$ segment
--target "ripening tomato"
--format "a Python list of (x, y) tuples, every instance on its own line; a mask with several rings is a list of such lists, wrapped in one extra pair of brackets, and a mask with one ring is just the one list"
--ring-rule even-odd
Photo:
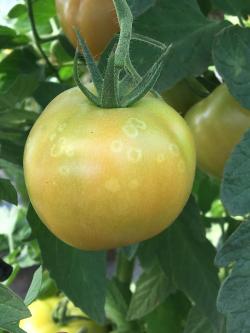
[(32, 204), (41, 219), (56, 236), (77, 248), (92, 250), (113, 248), (138, 242), (156, 235), (173, 222), (182, 210), (189, 196), (192, 186), (195, 168), (195, 147), (191, 133), (183, 118), (162, 100), (150, 94), (129, 108), (101, 109), (90, 102), (82, 93), (79, 88), (72, 88), (59, 95), (48, 105), (31, 130), (25, 149), (24, 160), (24, 169), (26, 184)]
[(86, 41), (89, 48), (95, 58), (99, 57), (113, 37), (119, 30), (119, 26), (113, 0), (56, 0), (57, 13), (62, 26), (63, 31), (75, 48), (77, 44), (76, 36), (73, 29), (75, 26)]
[(185, 118), (193, 134), (195, 140), (197, 153), (197, 162), (201, 169), (207, 173), (219, 178), (222, 177), (225, 164), (234, 147), (240, 140), (245, 131), (250, 127), (250, 111), (242, 107), (230, 94), (225, 84), (218, 87), (206, 98), (191, 108), (188, 112)]
[(42, 300), (36, 300), (28, 307), (30, 311), (32, 316), (28, 318), (24, 319), (20, 321), (20, 328), (21, 328), (28, 333), (55, 333), (60, 332), (75, 333), (79, 333), (82, 331), (90, 333), (105, 333), (106, 329), (98, 325), (94, 322), (92, 320), (88, 320), (86, 314), (82, 312), (79, 308), (77, 308), (70, 302), (67, 307), (66, 316), (82, 316), (84, 319), (71, 320), (66, 324), (62, 324), (58, 323), (53, 320), (53, 314), (62, 298), (55, 296)]

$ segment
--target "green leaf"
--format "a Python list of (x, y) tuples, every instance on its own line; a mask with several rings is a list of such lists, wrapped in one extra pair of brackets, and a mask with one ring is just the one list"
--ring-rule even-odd
[(248, 0), (211, 0), (214, 7), (218, 9), (222, 10), (227, 13), (235, 16), (242, 15), (250, 14), (250, 1)]
[(143, 13), (147, 10), (154, 5), (155, 5), (156, 1), (157, 0), (127, 0), (128, 5), (129, 5), (134, 17), (137, 17)]
[(228, 161), (226, 164), (224, 171), (224, 175), (222, 183), (221, 197), (224, 205), (231, 215), (245, 215), (250, 213), (250, 208), (249, 204), (250, 198), (250, 188), (249, 184), (250, 178), (249, 179), (250, 173), (249, 174), (250, 166), (250, 130), (248, 130), (239, 144), (235, 148)]
[(195, 194), (196, 200), (198, 204), (200, 209), (205, 213), (207, 213), (211, 208), (212, 204), (215, 200), (219, 198), (220, 190), (220, 182), (215, 179), (210, 177), (203, 173), (199, 170), (197, 170), (194, 187), (193, 192)]
[[(166, 58), (164, 68), (155, 88), (159, 91), (163, 91), (170, 87), (183, 78), (190, 76), (199, 76), (212, 62), (211, 50), (215, 35), (229, 24), (228, 22), (220, 22), (211, 20), (203, 16), (196, 0), (158, 0), (157, 4), (137, 19), (134, 23), (134, 30), (139, 33), (143, 34), (161, 41), (168, 45), (173, 43), (172, 49)], [(146, 72), (149, 66), (150, 62), (157, 58), (156, 53), (153, 47), (143, 47), (137, 43), (137, 46), (132, 47), (131, 54), (134, 55), (139, 71)]]
[(213, 51), (213, 56), (215, 65), (218, 71), (225, 81), (231, 94), (246, 108), (250, 108), (250, 97), (249, 93), (250, 83), (250, 38), (250, 29), (242, 28), (238, 26), (233, 26), (222, 31), (215, 40)]
[(165, 301), (168, 295), (175, 290), (171, 284), (169, 280), (157, 262), (150, 270), (144, 272), (140, 277), (136, 285), (136, 290), (132, 297), (127, 316), (128, 320), (133, 320), (142, 318), (154, 310), (158, 306)]
[(225, 267), (231, 264), (232, 268), (231, 272), (222, 284), (218, 298), (217, 304), (219, 311), (225, 314), (227, 318), (227, 333), (248, 333), (250, 330), (250, 245), (249, 241), (250, 237), (250, 221), (242, 223), (239, 227), (226, 242), (219, 252), (216, 257), (216, 264), (221, 267)]
[(12, 291), (1, 284), (0, 285), (0, 328), (4, 330), (8, 331), (12, 333), (19, 333), (24, 332), (19, 327), (19, 321), (30, 316), (30, 312), (29, 311), (21, 299)]
[(4, 200), (5, 201), (9, 202), (16, 205), (18, 204), (18, 199), (16, 190), (9, 180), (0, 178), (0, 201)]
[(31, 96), (33, 92), (37, 87), (44, 74), (44, 67), (37, 64), (37, 57), (33, 50), (28, 47), (27, 48), (19, 49), (14, 50), (11, 54), (4, 58), (0, 63), (0, 75), (2, 75), (2, 78), (0, 82), (1, 86), (0, 101), (0, 108), (13, 108), (18, 102), (22, 102), (24, 98)]
[(185, 329), (183, 333), (216, 333), (218, 332), (214, 330), (207, 318), (203, 316), (196, 306), (194, 306), (190, 311), (188, 316), (186, 326), (185, 324)]
[[(11, 141), (5, 140), (0, 137), (0, 159), (3, 159), (9, 162), (22, 166), (23, 160), (23, 156), (24, 144), (22, 143), (17, 143), (19, 142), (14, 143)], [(1, 135), (1, 131), (0, 133)]]
[(40, 299), (45, 299), (47, 298), (55, 295), (58, 294), (58, 290), (57, 286), (55, 282), (50, 276), (48, 271), (46, 269), (44, 272), (43, 270), (42, 283), (38, 297)]
[(62, 84), (53, 82), (42, 81), (39, 85), (35, 91), (34, 91), (33, 95), (37, 102), (44, 108), (58, 95), (71, 87), (66, 84)]
[(105, 310), (107, 315), (107, 318), (111, 320), (114, 325), (115, 323), (116, 329), (111, 333), (138, 333), (138, 328), (136, 323), (126, 321), (126, 317), (128, 309), (128, 305), (119, 286), (118, 280), (114, 279), (109, 281), (107, 287), (107, 297), (105, 306)]
[(17, 34), (15, 30), (10, 28), (10, 27), (0, 25), (0, 49), (5, 49), (28, 44), (29, 40), (28, 36)]
[(216, 299), (219, 288), (218, 271), (213, 263), (215, 255), (215, 250), (209, 241), (205, 238), (205, 231), (200, 216), (200, 212), (193, 199), (191, 198), (181, 214), (171, 227), (161, 234), (149, 241), (143, 243), (140, 250), (140, 258), (144, 264), (149, 262), (150, 254), (158, 257), (161, 265), (167, 276), (178, 289), (182, 291), (195, 302), (202, 314), (207, 317), (217, 330), (221, 324), (221, 318), (216, 309)]
[(44, 266), (48, 269), (52, 278), (55, 279), (59, 289), (63, 291), (74, 303), (78, 307), (79, 307), (85, 312), (94, 320), (100, 323), (103, 323), (105, 318), (104, 307), (106, 288), (106, 257), (104, 252), (86, 252), (73, 248), (56, 238), (41, 222), (32, 207), (30, 207), (27, 218), (32, 228), (34, 234), (37, 238), (41, 251)]
[(149, 315), (145, 319), (148, 330), (146, 331), (149, 333), (164, 333), (168, 332), (175, 333), (182, 333), (184, 324), (190, 305), (189, 301), (187, 299), (180, 291), (175, 294), (169, 296), (165, 302), (161, 305), (153, 312)]
[(8, 14), (8, 16), (10, 19), (17, 18), (22, 15), (26, 13), (27, 9), (26, 5), (22, 4), (18, 3), (20, 4), (18, 4), (11, 8), (11, 9)]
[[(50, 19), (55, 17), (56, 14), (55, 9), (55, 1), (47, 0), (33, 0), (32, 3), (36, 27), (40, 35), (45, 34), (52, 34), (52, 28)], [(17, 20), (13, 22), (17, 31), (28, 34), (30, 31), (30, 22), (28, 16), (28, 12), (26, 8), (25, 12), (21, 7), (16, 9), (14, 8), (14, 14), (10, 13), (13, 15), (17, 15)]]
[(42, 282), (43, 273), (42, 270), (42, 266), (40, 266), (35, 272), (30, 286), (25, 298), (24, 302), (27, 306), (29, 305), (36, 299), (39, 294), (41, 288)]
[(174, 224), (163, 234), (164, 238), (159, 253), (160, 262), (167, 275), (172, 277), (178, 288), (191, 298), (196, 304), (204, 316), (208, 318), (213, 326), (218, 329), (221, 324), (221, 318), (216, 309), (216, 300), (219, 288), (218, 271), (214, 265), (215, 250), (209, 241), (206, 239), (204, 227), (200, 218), (199, 211), (193, 200), (191, 198), (180, 216)]

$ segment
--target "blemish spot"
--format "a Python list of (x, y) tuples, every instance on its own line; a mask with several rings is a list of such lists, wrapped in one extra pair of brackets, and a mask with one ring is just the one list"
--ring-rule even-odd
[(64, 150), (66, 155), (69, 157), (75, 156), (74, 155), (74, 149), (70, 146), (66, 146)]
[(139, 132), (138, 130), (134, 125), (130, 124), (127, 124), (123, 126), (122, 129), (125, 134), (130, 138), (136, 138), (138, 136)]
[(61, 155), (61, 147), (56, 144), (55, 144), (51, 147), (50, 151), (50, 155), (53, 157), (57, 157)]
[(123, 145), (122, 141), (118, 140), (114, 140), (116, 141), (112, 141), (111, 146), (111, 151), (116, 152), (114, 153), (118, 153), (122, 151)]
[(129, 161), (136, 163), (137, 162), (142, 158), (142, 150), (140, 149), (134, 148), (130, 148), (127, 153), (127, 154)]
[(170, 153), (171, 151), (173, 155), (179, 155), (180, 152), (178, 146), (174, 144), (171, 144), (169, 147)]
[(67, 124), (65, 123), (63, 123), (59, 125), (57, 129), (59, 131), (57, 132), (62, 132), (67, 126)]
[(160, 163), (164, 163), (162, 162), (166, 161), (167, 157), (166, 154), (161, 153), (161, 155), (160, 153), (157, 157), (157, 162)]
[(147, 128), (147, 126), (145, 122), (137, 118), (130, 118), (128, 119), (128, 123), (130, 123), (130, 124), (135, 126), (138, 129), (142, 130), (146, 130)]
[(70, 172), (69, 168), (67, 166), (63, 166), (59, 168), (59, 171), (61, 175), (68, 175)]
[(115, 193), (119, 191), (120, 189), (120, 185), (118, 180), (114, 178), (112, 178), (108, 180), (105, 183), (105, 188), (109, 191), (113, 193)]
[(60, 137), (58, 140), (58, 144), (61, 145), (65, 145), (66, 141), (67, 140), (63, 137)]
[(50, 142), (51, 141), (54, 141), (56, 139), (57, 135), (56, 133), (52, 133), (49, 137)]
[(123, 127), (123, 132), (130, 138), (134, 138), (138, 136), (140, 130), (146, 130), (147, 126), (146, 123), (139, 119), (135, 118), (129, 118)]

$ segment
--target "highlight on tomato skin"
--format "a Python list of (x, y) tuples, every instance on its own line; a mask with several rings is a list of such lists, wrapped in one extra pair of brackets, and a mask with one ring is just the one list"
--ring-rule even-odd
[(198, 165), (204, 172), (217, 178), (222, 178), (225, 164), (235, 146), (240, 140), (246, 130), (250, 128), (250, 111), (242, 107), (229, 92), (227, 86), (224, 84), (220, 84), (209, 96), (198, 103), (191, 108), (186, 115), (185, 119), (191, 130), (195, 141), (197, 154), (197, 161)]
[(30, 133), (26, 144), (24, 156), (24, 170), (26, 184), (32, 204), (41, 219), (56, 236), (74, 247), (86, 250), (110, 249), (138, 242), (150, 238), (159, 233), (171, 224), (181, 212), (191, 192), (195, 169), (195, 148), (192, 135), (184, 119), (162, 100), (150, 94), (129, 108), (115, 109), (101, 109), (90, 102), (81, 92), (79, 88), (72, 88), (57, 96), (47, 107), (38, 119)]
[(69, 317), (76, 316), (80, 316), (84, 319), (75, 319), (69, 320), (69, 318), (65, 318), (65, 322), (59, 323), (61, 322), (53, 318), (60, 301), (62, 301), (62, 297), (57, 296), (53, 296), (48, 298), (40, 300), (41, 299), (36, 300), (30, 305), (28, 307), (31, 313), (31, 317), (24, 319), (20, 321), (20, 328), (29, 333), (52, 333), (61, 332), (74, 333), (78, 333), (82, 330), (85, 330), (89, 333), (103, 333), (107, 332), (106, 328), (98, 325), (93, 321), (88, 318), (86, 314), (76, 307), (70, 301), (67, 305), (66, 316)]
[(119, 26), (116, 13), (113, 2), (113, 0), (101, 0), (101, 6), (100, 4), (100, 0), (56, 0), (56, 4), (57, 14), (63, 30), (65, 34), (73, 46), (76, 47), (77, 43), (75, 32), (73, 28), (74, 27), (78, 29), (81, 35), (86, 41), (89, 48), (94, 57), (98, 59), (110, 41), (111, 41), (115, 34), (119, 32)]

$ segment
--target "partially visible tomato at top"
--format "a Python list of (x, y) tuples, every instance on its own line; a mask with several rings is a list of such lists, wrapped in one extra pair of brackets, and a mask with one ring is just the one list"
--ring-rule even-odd
[(99, 57), (113, 37), (119, 30), (119, 26), (113, 0), (56, 0), (56, 7), (58, 16), (63, 30), (65, 34), (74, 47), (76, 47), (77, 43), (74, 27), (78, 29), (81, 35), (85, 40), (91, 52), (95, 58), (99, 58)]

